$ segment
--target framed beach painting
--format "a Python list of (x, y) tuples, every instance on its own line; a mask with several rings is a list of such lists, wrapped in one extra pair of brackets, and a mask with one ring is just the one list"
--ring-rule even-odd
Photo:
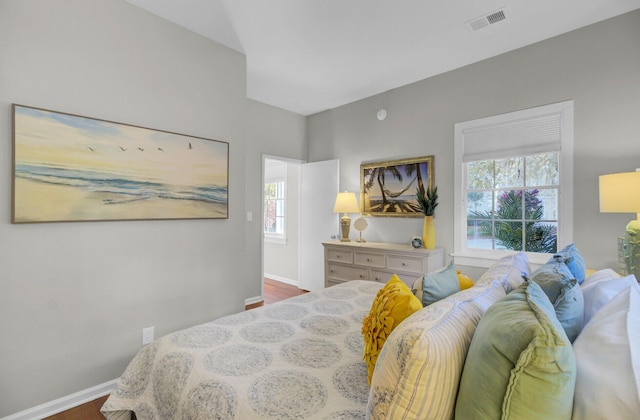
[(361, 213), (368, 216), (423, 217), (416, 199), (416, 192), (419, 187), (426, 189), (434, 186), (434, 156), (423, 157), (361, 164), (360, 169), (361, 186), (360, 197)]
[(227, 142), (191, 136), (14, 104), (13, 109), (13, 192), (12, 223), (91, 221), (181, 219), (228, 219), (228, 186), (229, 146)]

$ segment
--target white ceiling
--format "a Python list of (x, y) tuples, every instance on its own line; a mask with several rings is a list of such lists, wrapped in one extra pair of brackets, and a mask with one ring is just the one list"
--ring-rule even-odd
[[(312, 0), (126, 0), (131, 3), (245, 54), (247, 59), (247, 96), (252, 99), (304, 115), (308, 115), (345, 104), (448, 71), (594, 23), (639, 8), (640, 0)], [(465, 23), (501, 9), (507, 18), (477, 31), (471, 30)]]

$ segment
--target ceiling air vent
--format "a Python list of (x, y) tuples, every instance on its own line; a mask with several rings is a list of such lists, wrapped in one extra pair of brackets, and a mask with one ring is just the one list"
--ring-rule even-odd
[(504, 8), (499, 10), (498, 10), (491, 13), (471, 20), (466, 23), (466, 26), (470, 28), (471, 30), (476, 31), (478, 30), (506, 19)]

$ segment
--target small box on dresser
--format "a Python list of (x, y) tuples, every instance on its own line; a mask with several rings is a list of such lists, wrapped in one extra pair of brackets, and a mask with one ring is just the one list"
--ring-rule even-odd
[(416, 249), (408, 244), (370, 242), (359, 243), (353, 242), (329, 241), (331, 242), (323, 242), (325, 258), (325, 287), (327, 287), (352, 280), (373, 280), (386, 283), (392, 275), (396, 274), (409, 286), (422, 275), (442, 268), (444, 263), (444, 248), (429, 249), (421, 248)]

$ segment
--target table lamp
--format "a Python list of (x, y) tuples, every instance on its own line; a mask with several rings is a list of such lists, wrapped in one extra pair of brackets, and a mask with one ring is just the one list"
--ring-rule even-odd
[(624, 240), (625, 263), (627, 270), (627, 274), (633, 274), (640, 280), (640, 171), (630, 172), (601, 175), (599, 178), (600, 212), (633, 213), (637, 213), (637, 220), (631, 220), (627, 225)]
[(349, 242), (349, 232), (351, 220), (347, 213), (359, 213), (359, 208), (355, 194), (354, 192), (339, 192), (336, 198), (334, 206), (334, 213), (345, 213), (340, 219), (341, 231), (342, 236), (339, 241)]

